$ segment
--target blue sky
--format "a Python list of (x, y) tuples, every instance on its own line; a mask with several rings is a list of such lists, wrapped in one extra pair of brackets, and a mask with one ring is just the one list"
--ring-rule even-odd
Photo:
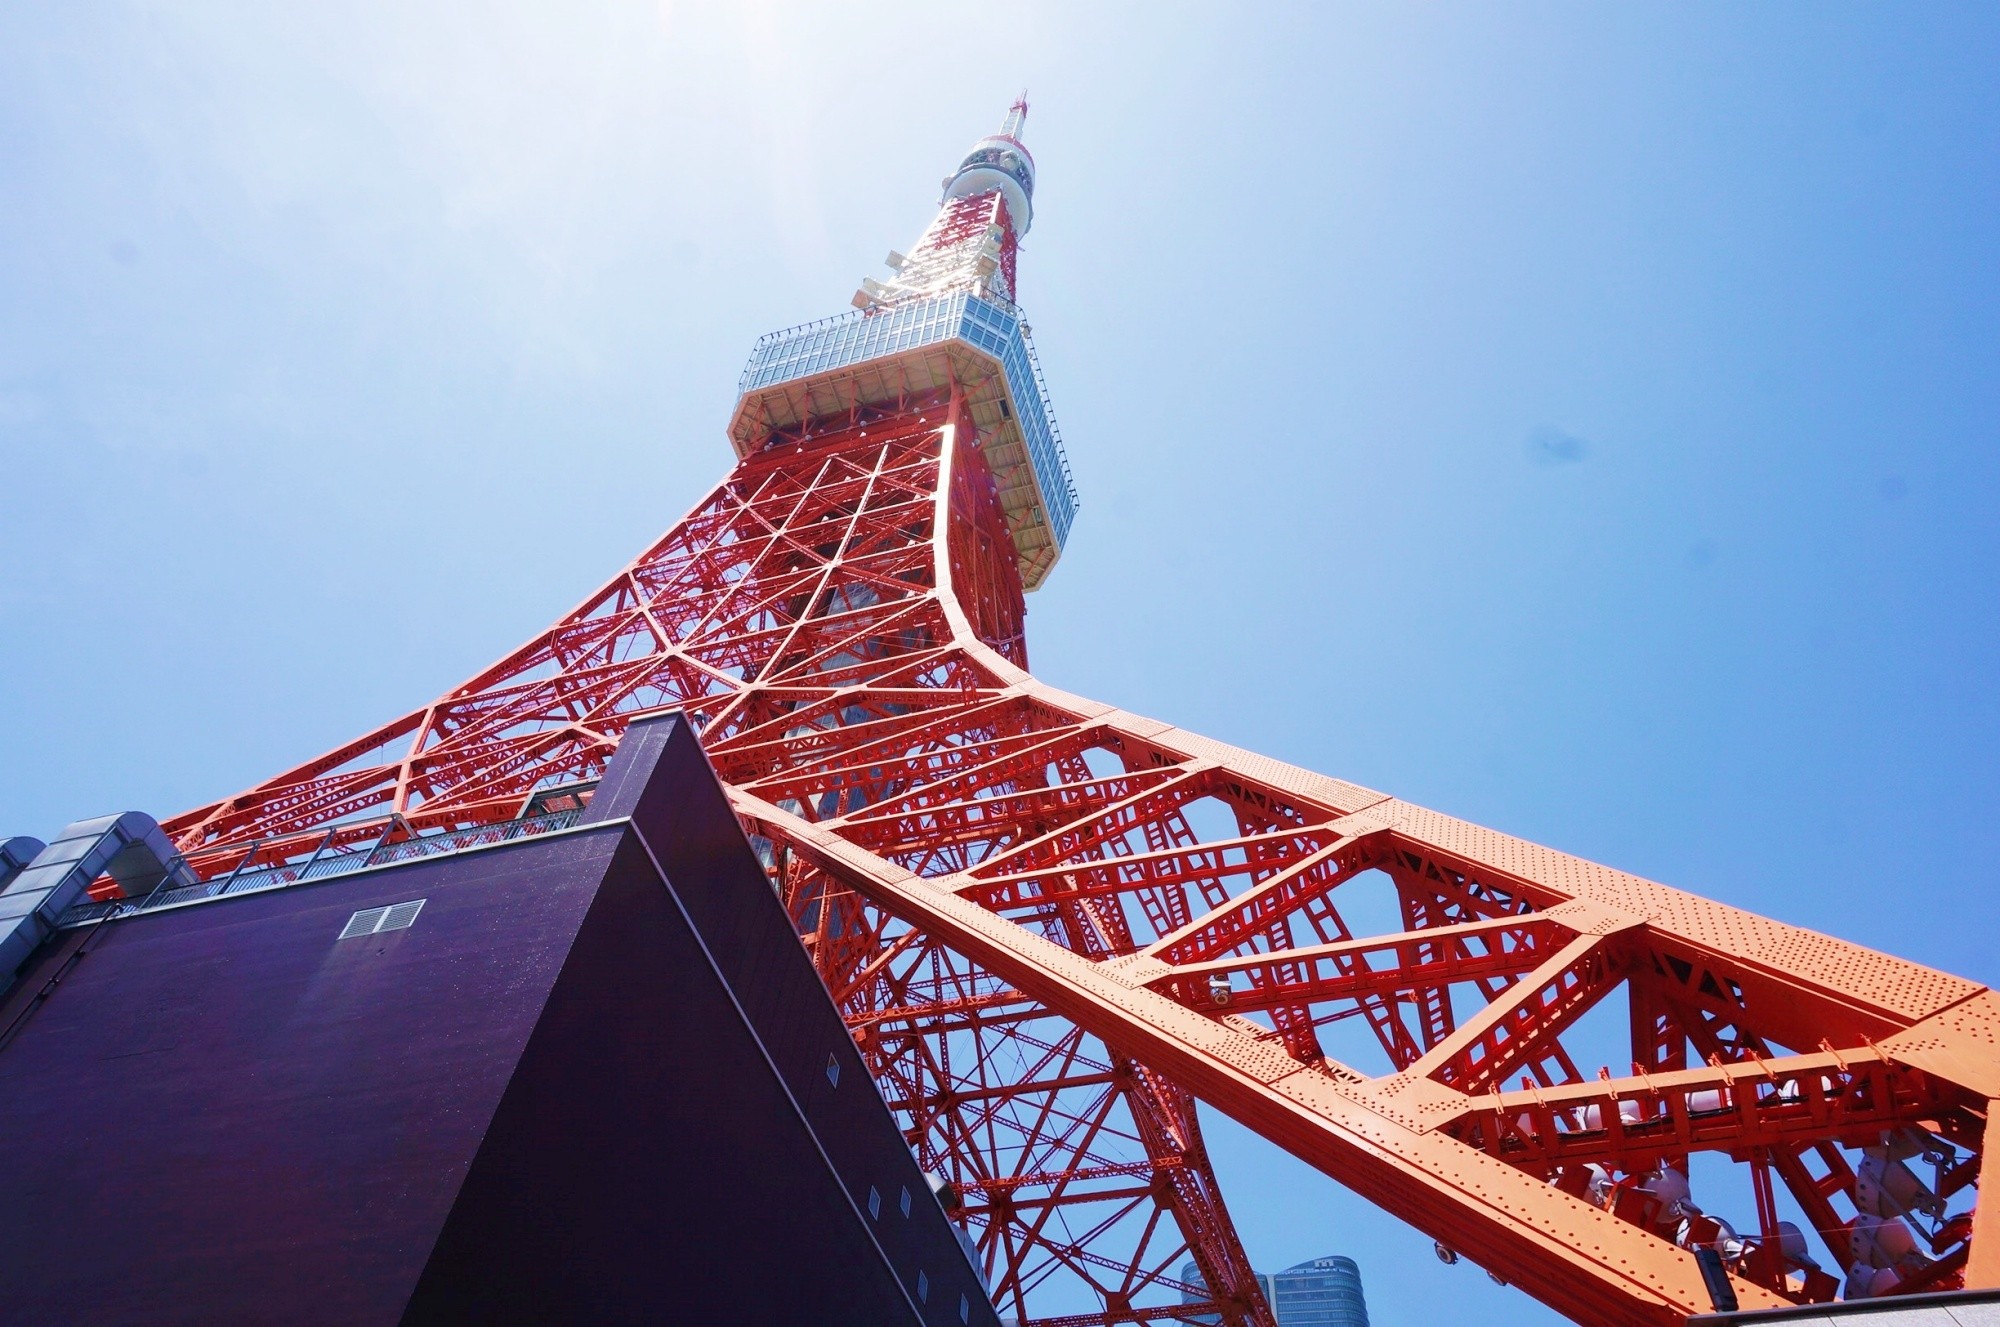
[[(1974, 6), (966, 7), (917, 5), (8, 6), (0, 27), (0, 833), (40, 832), (113, 808), (171, 812), (233, 790), (448, 688), (573, 604), (721, 477), (734, 376), (758, 333), (828, 313), (927, 221), (938, 177), (1026, 84), (1041, 185), (1020, 279), (1084, 503), (1064, 562), (1029, 606), (1032, 662), (1053, 683), (1677, 885), (1988, 981), (2000, 973), (1994, 896), (2000, 467), (1995, 239), (2000, 239), (2000, 11)], [(1253, 1260), (1270, 1269), (1333, 1250), (1360, 1257), (1378, 1323), (1450, 1311), (1497, 1324), (1553, 1319), (1260, 1143), (1210, 1116), (1217, 1163)]]

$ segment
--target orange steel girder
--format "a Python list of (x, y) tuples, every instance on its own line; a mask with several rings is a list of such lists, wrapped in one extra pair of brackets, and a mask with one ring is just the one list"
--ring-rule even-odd
[[(675, 708), (691, 714), (831, 993), (924, 1164), (952, 1180), (1004, 1312), (1029, 1317), (1029, 1296), (1085, 1284), (1100, 1309), (1046, 1322), (1270, 1321), (1207, 1163), (1193, 1102), (1206, 1102), (1551, 1306), (1584, 1322), (1675, 1323), (1710, 1306), (1690, 1245), (1716, 1239), (1713, 1215), (1648, 1189), (1649, 1176), (1698, 1154), (1744, 1175), (1743, 1236), (1725, 1248), (1745, 1308), (1824, 1299), (1849, 1262), (1863, 1149), (1932, 1157), (1938, 1178), (1908, 1218), (1923, 1249), (1896, 1269), (1902, 1288), (2000, 1284), (2000, 1234), (1960, 1213), (1982, 1176), (2000, 1071), (2000, 1003), (1980, 985), (1718, 904), (1053, 689), (1027, 673), (1019, 574), (989, 473), (953, 397), (939, 393), (863, 409), (753, 454), (660, 541), (559, 623), (459, 689), (317, 760), (166, 825), (205, 875), (318, 850), (513, 818), (538, 791), (593, 778), (633, 717)], [(1631, 1072), (1584, 1074), (1587, 1015), (1622, 992)], [(1357, 935), (1342, 904), (1371, 878), (1394, 892), (1401, 930)], [(1351, 1017), (1380, 1050), (1381, 1073), (1329, 1058), (1321, 1041)], [(1779, 1193), (1803, 1213), (1827, 1276), (1781, 1250)], [(1200, 1266), (1206, 1295), (1178, 1279), (1185, 1258)]]

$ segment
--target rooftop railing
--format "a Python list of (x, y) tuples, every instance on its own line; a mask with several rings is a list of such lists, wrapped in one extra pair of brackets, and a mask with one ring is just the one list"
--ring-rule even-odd
[[(333, 830), (307, 858), (252, 867), (257, 851), (255, 845), (235, 870), (194, 884), (157, 889), (140, 899), (85, 900), (63, 912), (57, 927), (70, 927), (131, 916), (146, 912), (326, 879), (402, 862), (461, 851), (570, 828), (581, 820), (581, 807), (460, 830), (424, 834), (394, 842), (387, 841), (389, 831), (373, 845), (339, 848), (332, 846)], [(166, 878), (174, 878), (174, 868), (184, 864), (184, 857), (175, 857)]]

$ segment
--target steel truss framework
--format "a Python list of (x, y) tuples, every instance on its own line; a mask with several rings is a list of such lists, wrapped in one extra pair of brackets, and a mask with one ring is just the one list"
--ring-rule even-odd
[[(1983, 986), (1761, 918), (1055, 690), (1027, 673), (1016, 557), (981, 453), (952, 396), (940, 393), (853, 412), (753, 454), (655, 545), (545, 633), (457, 689), (342, 748), (166, 826), (203, 871), (517, 817), (549, 789), (594, 778), (633, 717), (669, 709), (690, 712), (814, 959), (924, 1165), (954, 1182), (1003, 1313), (1033, 1318), (1030, 1302), (1062, 1282), (1088, 1284), (1099, 1307), (1059, 1322), (1270, 1321), (1210, 1169), (1193, 1106), (1203, 1100), (1536, 1297), (1581, 1321), (1672, 1323), (1711, 1304), (1690, 1248), (1709, 1243), (1726, 1255), (1745, 1308), (1826, 1297), (1886, 1205), (1918, 1245), (1882, 1256), (1884, 1289), (2000, 1284), (2000, 1233), (1962, 1217), (1987, 1155), (1989, 1100), (2000, 1093), (2000, 1006)], [(1687, 1171), (1692, 1153), (1747, 1174), (1755, 1201), (1735, 1236), (1659, 1177)], [(1629, 1010), (1631, 1072), (1585, 1069), (1572, 1034), (1589, 1010)], [(1401, 917), (1389, 934), (1359, 934), (1343, 908), (1364, 879), (1392, 892)], [(1373, 1075), (1328, 1057), (1321, 1040), (1346, 1019), (1380, 1049)], [(1815, 1232), (1801, 1249), (1780, 1225), (1777, 1193), (1788, 1192)], [(1177, 1269), (1191, 1257), (1210, 1291), (1196, 1294)]]

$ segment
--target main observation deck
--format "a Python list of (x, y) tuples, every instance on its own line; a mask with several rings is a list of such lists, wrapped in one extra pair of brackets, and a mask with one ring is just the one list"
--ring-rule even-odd
[(797, 430), (814, 419), (838, 417), (860, 404), (888, 404), (906, 395), (958, 385), (999, 490), (1001, 504), (1018, 553), (1024, 589), (1037, 589), (1059, 557), (1076, 512), (1077, 496), (1026, 324), (1015, 305), (963, 289), (932, 297), (909, 298), (831, 317), (766, 335), (757, 341), (742, 376), (728, 433), (739, 457), (753, 453), (773, 432)]

